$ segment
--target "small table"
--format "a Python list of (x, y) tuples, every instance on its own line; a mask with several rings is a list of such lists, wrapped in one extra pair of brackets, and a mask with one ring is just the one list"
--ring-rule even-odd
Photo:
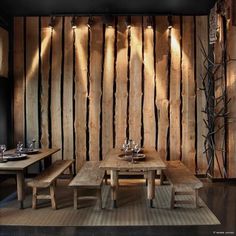
[[(0, 174), (16, 174), (17, 180), (17, 196), (18, 200), (20, 203), (20, 209), (23, 209), (23, 203), (25, 196), (24, 185), (25, 187), (25, 178), (24, 173), (27, 168), (32, 165), (46, 158), (59, 151), (61, 149), (55, 148), (53, 149), (39, 149), (39, 152), (35, 154), (28, 155), (27, 159), (16, 161), (9, 161), (5, 163), (0, 163)], [(10, 150), (5, 153), (11, 153), (15, 152), (15, 150)]]
[(129, 162), (125, 160), (121, 160), (123, 159), (118, 157), (121, 152), (119, 149), (112, 149), (107, 155), (105, 159), (101, 163), (99, 167), (102, 169), (107, 170), (105, 171), (110, 170), (111, 174), (111, 196), (113, 203), (113, 208), (117, 208), (116, 202), (117, 198), (118, 180), (118, 172), (121, 171), (133, 171), (131, 170), (142, 171), (147, 172), (147, 199), (148, 197), (150, 207), (153, 207), (153, 200), (155, 197), (155, 174), (157, 170), (161, 170), (166, 168), (165, 164), (161, 159), (158, 152), (156, 150), (150, 149), (146, 149), (145, 148), (144, 153), (146, 157), (144, 161), (140, 161), (135, 163)]

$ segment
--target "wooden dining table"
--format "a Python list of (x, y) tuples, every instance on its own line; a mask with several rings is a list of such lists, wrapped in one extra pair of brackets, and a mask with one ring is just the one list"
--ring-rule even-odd
[(141, 161), (137, 161), (133, 162), (125, 160), (126, 159), (118, 156), (123, 152), (119, 149), (113, 149), (108, 152), (105, 158), (101, 163), (99, 167), (107, 171), (110, 171), (111, 193), (111, 198), (113, 202), (113, 208), (117, 208), (117, 197), (118, 183), (119, 171), (141, 171), (147, 174), (147, 198), (149, 202), (149, 206), (153, 208), (153, 200), (155, 197), (155, 181), (156, 171), (161, 170), (166, 168), (166, 164), (162, 160), (158, 152), (154, 149), (144, 149), (142, 154), (145, 154), (145, 159)]
[[(49, 157), (60, 150), (61, 149), (55, 148), (51, 148), (53, 149), (39, 149), (37, 153), (28, 155), (25, 159), (21, 160), (13, 161), (9, 161), (4, 163), (0, 163), (0, 174), (14, 174), (16, 175), (17, 185), (17, 198), (20, 204), (20, 209), (23, 209), (24, 207), (23, 203), (25, 198), (25, 173), (27, 168), (36, 163)], [(10, 150), (6, 152), (6, 156), (8, 154), (15, 153), (15, 150)]]

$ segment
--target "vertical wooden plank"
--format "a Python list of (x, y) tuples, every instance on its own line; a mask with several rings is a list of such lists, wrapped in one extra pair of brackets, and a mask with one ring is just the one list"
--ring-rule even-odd
[(114, 133), (113, 126), (113, 94), (114, 72), (114, 48), (115, 36), (115, 32), (114, 23), (112, 27), (106, 27), (105, 32), (105, 42), (104, 57), (103, 80), (103, 86), (102, 109), (102, 153), (103, 157), (106, 156), (107, 152), (113, 147), (113, 131)]
[(8, 78), (8, 64), (9, 46), (9, 34), (7, 30), (1, 27), (0, 30), (0, 76), (2, 76), (6, 78)]
[(195, 83), (194, 64), (195, 60), (194, 59), (194, 17), (190, 16), (183, 16), (182, 46), (182, 160), (187, 167), (195, 173), (195, 156), (196, 152), (195, 147)]
[[(57, 17), (53, 31), (52, 46), (52, 57), (51, 80), (51, 127), (52, 147), (62, 148), (62, 132), (61, 125), (62, 127), (61, 120), (61, 73), (62, 51), (62, 17)], [(62, 150), (61, 150), (54, 155), (54, 160), (61, 159), (62, 159)]]
[[(228, 106), (228, 111), (230, 115), (230, 121), (228, 125), (228, 177), (231, 178), (235, 178), (236, 176), (236, 140), (236, 131), (235, 133), (236, 127), (236, 105), (235, 107), (236, 99), (236, 61), (230, 61), (227, 66), (227, 82), (228, 94), (228, 98), (231, 98), (231, 101)], [(234, 59), (236, 58), (236, 26), (230, 25), (229, 26), (227, 34), (227, 53), (229, 58)]]
[(181, 129), (180, 124), (180, 94), (181, 72), (180, 66), (181, 62), (181, 52), (180, 41), (181, 37), (180, 32), (180, 17), (175, 15), (172, 19), (171, 40), (171, 57), (170, 80), (170, 159), (172, 160), (176, 160), (180, 159), (180, 148), (181, 144), (180, 129)]
[[(216, 78), (220, 78), (215, 81), (215, 98), (218, 98), (222, 96), (224, 91), (225, 85), (224, 77), (222, 77), (224, 73), (224, 69), (222, 65), (221, 66), (223, 56), (224, 43), (223, 34), (223, 23), (222, 18), (219, 14), (218, 17), (219, 33), (219, 37), (217, 40), (215, 44), (215, 64), (219, 64), (220, 66), (217, 71), (216, 74)], [(224, 171), (224, 156), (222, 152), (222, 147), (225, 151), (225, 149), (224, 128), (220, 130), (220, 127), (224, 126), (224, 117), (218, 117), (216, 120), (215, 126), (215, 130), (219, 130), (215, 134), (215, 141), (216, 153), (215, 151), (216, 159), (215, 157), (214, 164), (214, 176), (215, 178), (219, 178), (223, 177)], [(218, 100), (219, 102), (216, 106), (216, 112), (220, 112), (220, 111), (224, 106), (224, 100)], [(219, 161), (217, 163), (216, 157)]]
[(203, 88), (202, 83), (202, 76), (204, 76), (206, 72), (206, 68), (204, 66), (204, 61), (205, 59), (202, 50), (201, 41), (203, 45), (203, 46), (206, 51), (208, 51), (208, 16), (196, 16), (196, 75), (197, 97), (197, 122), (197, 159), (197, 173), (200, 174), (205, 174), (205, 173), (207, 169), (207, 161), (206, 156), (204, 153), (204, 142), (205, 138), (202, 136), (207, 134), (207, 129), (203, 121), (204, 118), (206, 121), (206, 115), (202, 112), (205, 108), (206, 102), (204, 91), (199, 88)]
[(25, 128), (24, 122), (25, 124), (25, 117), (24, 112), (25, 108), (24, 99), (25, 88), (24, 63), (24, 18), (22, 17), (14, 17), (14, 51), (14, 85), (14, 101), (13, 99), (14, 107), (14, 144), (15, 144), (19, 141), (23, 142), (24, 138)]
[(78, 22), (78, 26), (75, 30), (75, 135), (76, 157), (76, 163), (77, 171), (82, 165), (82, 164), (86, 159), (86, 125), (87, 103), (88, 92), (87, 89), (87, 82), (88, 64), (87, 66), (88, 58), (88, 29), (87, 25), (88, 19), (87, 17), (80, 17)]
[(50, 57), (51, 35), (51, 30), (48, 26), (50, 21), (50, 17), (41, 17), (41, 56), (40, 54), (41, 60), (41, 92), (40, 96), (41, 110), (41, 147), (44, 148), (48, 148), (49, 146), (49, 126), (48, 119), (49, 109), (48, 111), (49, 105), (49, 83), (50, 63)]
[(143, 111), (144, 133), (144, 146), (146, 147), (155, 148), (156, 144), (156, 133), (155, 112), (155, 101), (154, 97), (155, 83), (154, 60), (154, 33), (153, 28), (147, 28), (148, 21), (148, 17), (144, 17), (144, 72), (144, 98)]
[(90, 35), (90, 86), (89, 97), (90, 101), (89, 106), (89, 150), (90, 160), (99, 160), (100, 142), (99, 140), (100, 136), (100, 110), (101, 88), (101, 81), (102, 63), (103, 35), (102, 22), (100, 17), (94, 17), (94, 22), (91, 28)]
[(130, 61), (130, 91), (129, 112), (129, 137), (138, 143), (141, 143), (141, 127), (142, 93), (142, 17), (138, 16), (134, 16), (131, 20), (132, 25), (131, 30), (131, 39), (130, 46), (131, 44)]
[(39, 135), (39, 131), (38, 126), (39, 128), (38, 111), (38, 86), (39, 64), (39, 21), (38, 17), (27, 17), (26, 20), (26, 135), (27, 141), (30, 141), (34, 138), (38, 144)]
[(116, 136), (115, 143), (118, 148), (122, 146), (126, 137), (127, 113), (127, 102), (128, 96), (127, 89), (127, 85), (128, 77), (127, 79), (128, 61), (128, 30), (126, 26), (125, 19), (127, 18), (123, 17), (118, 17), (117, 34), (117, 48), (116, 71), (116, 96), (115, 119), (115, 126)]
[(167, 159), (167, 140), (169, 125), (169, 121), (168, 110), (169, 106), (168, 93), (169, 86), (168, 81), (168, 56), (169, 52), (168, 37), (168, 31), (169, 33), (168, 25), (168, 21), (167, 16), (155, 16), (156, 26), (156, 44), (155, 48), (156, 52), (156, 92), (156, 102), (158, 117), (158, 135), (157, 140), (158, 138), (157, 149), (161, 154), (163, 159)]
[(63, 159), (67, 159), (68, 160), (73, 159), (74, 153), (73, 129), (74, 126), (73, 121), (73, 66), (73, 30), (71, 27), (71, 23), (72, 17), (65, 17), (64, 42), (64, 60), (63, 93), (63, 141), (64, 139), (63, 146)]

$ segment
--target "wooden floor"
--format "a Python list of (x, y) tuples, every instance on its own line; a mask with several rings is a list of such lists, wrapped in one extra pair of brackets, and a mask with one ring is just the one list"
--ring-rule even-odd
[[(232, 235), (236, 235), (236, 188), (236, 184), (224, 183), (209, 183), (204, 180), (204, 188), (200, 192), (200, 196), (218, 218), (222, 224), (221, 225), (207, 226), (146, 226), (130, 227), (132, 226), (118, 227), (45, 227), (5, 226), (0, 228), (0, 236), (17, 235), (21, 236), (32, 235), (58, 235), (56, 236), (65, 235), (84, 235), (82, 236), (98, 235), (107, 236), (120, 235), (124, 236), (127, 235), (131, 236), (133, 235), (137, 236), (142, 235), (152, 236), (161, 235), (185, 235), (189, 234), (194, 235), (213, 235), (218, 233)], [(1, 189), (0, 198), (3, 199), (14, 190), (14, 181), (10, 180), (1, 183)]]

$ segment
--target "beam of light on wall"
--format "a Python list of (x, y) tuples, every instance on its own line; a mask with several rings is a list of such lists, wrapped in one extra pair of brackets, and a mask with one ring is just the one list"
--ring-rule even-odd
[[(87, 71), (87, 59), (85, 50), (87, 50), (87, 49), (83, 47), (83, 37), (81, 36), (83, 33), (87, 28), (87, 26), (85, 25), (81, 25), (74, 30), (75, 34), (75, 50), (77, 51), (76, 56), (76, 63), (79, 65), (77, 66), (81, 69), (78, 71)], [(81, 78), (80, 82), (81, 80), (82, 87), (81, 91), (85, 91), (87, 90), (87, 85), (85, 82), (87, 79), (87, 72), (86, 74), (86, 78), (82, 78), (85, 74), (83, 73), (77, 76), (77, 77)], [(86, 96), (88, 96), (88, 93), (86, 92)], [(81, 60), (82, 57), (85, 60)]]

